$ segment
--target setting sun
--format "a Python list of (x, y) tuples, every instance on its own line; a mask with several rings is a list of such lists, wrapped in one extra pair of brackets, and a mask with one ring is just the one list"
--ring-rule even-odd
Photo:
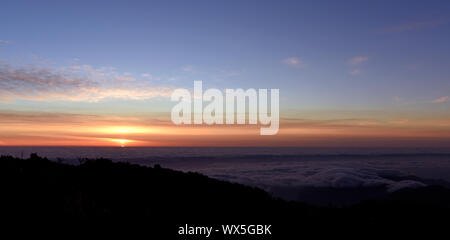
[(132, 140), (124, 139), (111, 139), (112, 142), (119, 143), (120, 145), (120, 147), (126, 147), (126, 143), (127, 144), (135, 141)]

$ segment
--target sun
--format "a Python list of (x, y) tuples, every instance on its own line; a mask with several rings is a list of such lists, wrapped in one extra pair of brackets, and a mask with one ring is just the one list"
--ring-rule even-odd
[(126, 144), (134, 141), (126, 139), (111, 139), (111, 141), (115, 142), (120, 144), (121, 147), (126, 147)]

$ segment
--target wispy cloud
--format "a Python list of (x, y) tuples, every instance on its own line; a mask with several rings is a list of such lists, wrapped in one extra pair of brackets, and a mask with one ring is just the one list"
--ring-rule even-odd
[(352, 58), (347, 62), (351, 65), (359, 65), (363, 63), (368, 61), (370, 59), (366, 56), (357, 56)]
[(431, 20), (413, 21), (405, 23), (394, 25), (389, 27), (383, 28), (378, 31), (380, 33), (393, 33), (400, 32), (417, 30), (422, 29), (431, 28), (440, 25), (445, 24), (448, 22), (444, 19), (439, 19), (435, 20)]
[(448, 102), (450, 101), (450, 97), (448, 96), (443, 96), (443, 97), (433, 100), (432, 103), (441, 103)]
[(355, 67), (363, 63), (368, 61), (370, 59), (366, 56), (356, 56), (348, 60), (348, 64), (355, 68), (356, 69), (352, 69), (349, 73), (352, 75), (357, 76), (355, 75), (360, 75), (362, 71), (358, 68)]
[(399, 125), (404, 125), (409, 123), (409, 119), (407, 118), (404, 118), (400, 119), (392, 120), (388, 123)]
[(0, 44), (9, 44), (10, 42), (11, 41), (5, 40), (0, 40)]
[(362, 72), (361, 71), (360, 69), (355, 69), (349, 72), (351, 73), (349, 74), (354, 75), (358, 75)]
[(190, 65), (186, 65), (188, 66), (183, 66), (182, 69), (184, 72), (194, 72), (195, 70), (194, 66)]
[(109, 98), (140, 100), (164, 96), (169, 96), (171, 88), (163, 86), (153, 86), (137, 81), (133, 78), (115, 72), (113, 68), (106, 67), (95, 69), (89, 65), (81, 65), (56, 68), (52, 67), (34, 66), (17, 66), (6, 63), (0, 63), (0, 102), (6, 102), (21, 99), (39, 101), (55, 101), (59, 100), (70, 101), (81, 101), (94, 102)]
[(288, 57), (290, 58), (286, 58), (282, 60), (285, 64), (296, 67), (301, 67), (305, 66), (305, 63), (300, 59), (296, 57)]

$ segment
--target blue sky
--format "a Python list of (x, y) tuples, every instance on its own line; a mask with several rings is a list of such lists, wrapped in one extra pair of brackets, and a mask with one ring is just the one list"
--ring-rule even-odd
[[(304, 105), (309, 107), (332, 108), (383, 108), (395, 103), (395, 99), (420, 102), (432, 100), (449, 94), (450, 33), (449, 16), (450, 4), (443, 1), (210, 1), (76, 1), (4, 1), (0, 10), (0, 39), (9, 42), (0, 46), (0, 57), (16, 64), (43, 61), (59, 66), (75, 64), (86, 64), (96, 68), (107, 66), (141, 79), (142, 73), (150, 73), (156, 80), (152, 83), (189, 87), (195, 79), (204, 81), (206, 87), (281, 88), (286, 106)], [(297, 66), (287, 64), (283, 59), (295, 58), (303, 62)], [(359, 56), (368, 59), (352, 66), (348, 61)]]

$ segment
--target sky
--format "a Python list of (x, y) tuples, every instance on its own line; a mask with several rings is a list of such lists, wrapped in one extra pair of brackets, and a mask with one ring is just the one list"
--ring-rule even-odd
[[(450, 3), (446, 1), (73, 1), (14, 1), (4, 0), (0, 9), (0, 145), (73, 146), (450, 146)], [(176, 103), (170, 101), (170, 95), (176, 87), (192, 89), (194, 80), (202, 80), (204, 88), (280, 89), (280, 132), (272, 136), (260, 136), (258, 126), (176, 126), (170, 120), (170, 110)]]

